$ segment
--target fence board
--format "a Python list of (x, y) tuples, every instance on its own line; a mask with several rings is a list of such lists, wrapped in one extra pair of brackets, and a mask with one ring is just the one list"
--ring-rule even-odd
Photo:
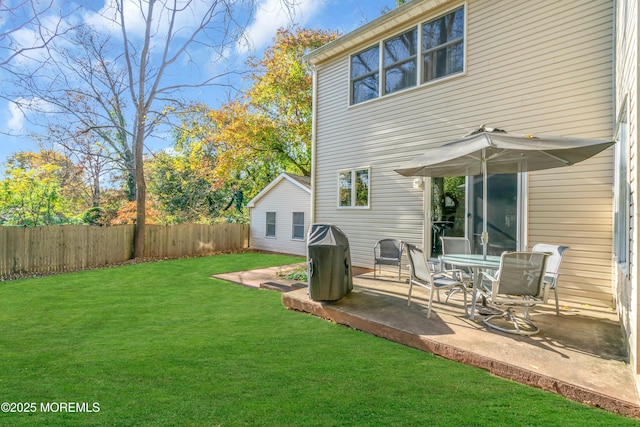
[[(134, 225), (126, 225), (107, 227), (97, 227), (78, 225), (63, 225), (30, 228), (18, 227), (0, 227), (0, 277), (9, 277), (13, 275), (69, 271), (118, 263), (131, 259), (133, 255)], [(171, 226), (146, 225), (144, 257), (174, 257), (205, 255), (215, 252), (240, 250), (248, 247), (249, 235), (249, 226), (245, 224), (219, 224), (213, 225), (191, 224), (182, 224)]]

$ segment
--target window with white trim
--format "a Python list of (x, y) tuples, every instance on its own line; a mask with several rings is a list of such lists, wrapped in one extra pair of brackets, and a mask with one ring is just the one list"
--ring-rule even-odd
[(379, 85), (379, 46), (375, 45), (367, 49), (351, 56), (351, 103), (355, 104), (378, 97)]
[(614, 201), (615, 205), (614, 220), (614, 254), (617, 262), (624, 271), (628, 273), (628, 264), (630, 247), (629, 240), (630, 218), (630, 189), (628, 173), (629, 132), (626, 109), (621, 115), (618, 125), (617, 134), (617, 141), (615, 145), (615, 180)]
[(417, 82), (417, 28), (414, 28), (404, 33), (389, 39), (384, 42), (384, 69), (385, 93), (390, 93), (410, 87), (415, 86)]
[(404, 32), (373, 45), (351, 56), (350, 61), (350, 104), (354, 105), (405, 89), (433, 81), (440, 78), (464, 72), (465, 36), (465, 16), (464, 5)]
[(304, 212), (292, 212), (292, 239), (297, 240), (304, 240)]
[(266, 225), (265, 236), (268, 237), (276, 237), (276, 212), (266, 212)]
[(370, 168), (361, 168), (350, 170), (343, 170), (338, 172), (338, 206), (344, 208), (368, 208), (370, 197)]
[(464, 9), (460, 8), (441, 17), (428, 22), (424, 23), (422, 27), (422, 55), (423, 61), (422, 82), (426, 82), (455, 73), (462, 72), (464, 68)]

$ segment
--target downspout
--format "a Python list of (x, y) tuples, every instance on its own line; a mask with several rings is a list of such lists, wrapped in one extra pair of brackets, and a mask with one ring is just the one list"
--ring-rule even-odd
[(311, 147), (311, 195), (310, 218), (311, 224), (316, 223), (316, 191), (315, 193), (316, 185), (316, 143), (317, 121), (317, 69), (315, 65), (311, 64), (313, 73), (312, 82), (312, 124)]

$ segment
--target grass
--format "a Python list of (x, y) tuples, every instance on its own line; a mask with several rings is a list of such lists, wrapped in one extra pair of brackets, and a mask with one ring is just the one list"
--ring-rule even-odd
[[(494, 377), (488, 373), (306, 315), (285, 310), (277, 292), (252, 289), (209, 278), (210, 274), (300, 262), (300, 258), (250, 253), (142, 264), (0, 283), (0, 402), (37, 403), (36, 413), (0, 413), (0, 425), (165, 426), (326, 426), (437, 425), (441, 426), (530, 425), (597, 426), (637, 425), (635, 421), (579, 404), (550, 393)], [(86, 402), (91, 408), (98, 403), (99, 413), (42, 412), (39, 403)]]

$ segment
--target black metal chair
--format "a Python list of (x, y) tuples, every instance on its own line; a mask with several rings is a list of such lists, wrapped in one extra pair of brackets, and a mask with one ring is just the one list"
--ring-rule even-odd
[(381, 273), (381, 266), (385, 265), (398, 266), (398, 280), (401, 280), (401, 261), (404, 243), (397, 239), (383, 239), (378, 241), (374, 247), (374, 279), (376, 276), (376, 267)]

